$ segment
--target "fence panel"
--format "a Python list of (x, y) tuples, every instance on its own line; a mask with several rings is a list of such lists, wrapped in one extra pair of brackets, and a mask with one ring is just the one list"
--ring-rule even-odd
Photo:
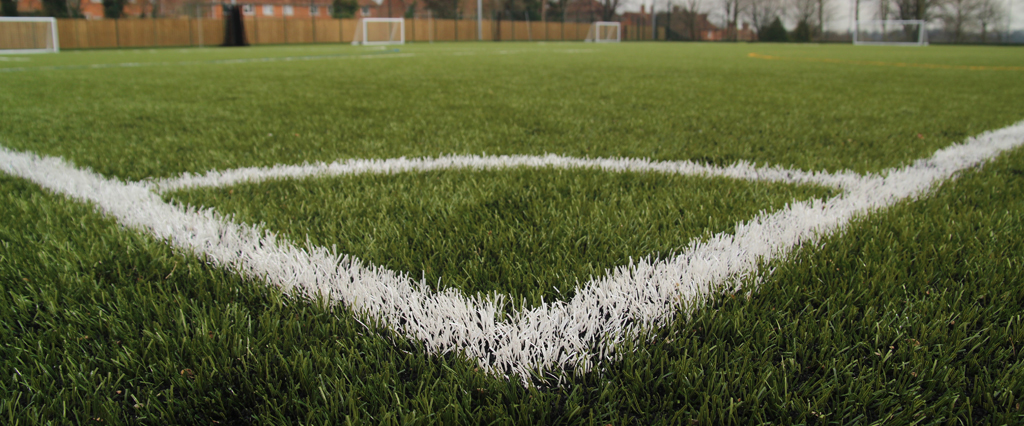
[(477, 26), (475, 20), (458, 20), (458, 40), (463, 41), (470, 41), (477, 40)]
[[(57, 25), (61, 47), (65, 49), (130, 47), (135, 48), (185, 46), (216, 46), (223, 43), (225, 27), (222, 19), (168, 18), (107, 20), (59, 19)], [(243, 19), (248, 42), (254, 45), (312, 43), (349, 43), (354, 39), (358, 19), (318, 19), (267, 17), (250, 17)], [(482, 23), (483, 39), (505, 41), (584, 40), (590, 23), (560, 22), (493, 21), (488, 19)], [(406, 42), (447, 41), (473, 41), (478, 39), (476, 19), (457, 20), (416, 18), (406, 20)], [(639, 25), (624, 28), (624, 38), (631, 40), (651, 38), (649, 27)]]
[(550, 21), (543, 24), (544, 28), (544, 40), (551, 41), (561, 40), (560, 22), (550, 22)]
[(354, 39), (355, 34), (358, 24), (358, 19), (341, 19), (341, 25), (342, 43), (351, 43)]
[(192, 19), (151, 19), (156, 29), (156, 45), (161, 46), (190, 46), (196, 44), (191, 28), (193, 24)]
[(494, 29), (495, 27), (493, 21), (488, 20), (484, 20), (482, 24), (482, 30), (483, 28), (482, 37), (483, 41), (494, 41)]
[(529, 24), (530, 31), (529, 33), (531, 40), (535, 41), (539, 41), (546, 40), (545, 35), (545, 23), (538, 21), (531, 21)]
[(155, 27), (149, 20), (135, 19), (120, 19), (115, 21), (117, 28), (118, 45), (121, 47), (132, 47), (136, 48), (143, 47), (152, 47), (156, 45)]
[(86, 47), (93, 48), (105, 48), (120, 47), (118, 43), (118, 32), (117, 21), (113, 20), (99, 20), (97, 21), (83, 21), (85, 30)]
[(49, 25), (37, 22), (9, 22), (0, 27), (0, 49), (36, 49), (46, 47), (45, 39), (48, 40)]
[(251, 18), (243, 18), (243, 29), (245, 30), (247, 42), (251, 44), (258, 44), (259, 42), (257, 39), (258, 33), (256, 29), (257, 23), (255, 19)]
[(62, 49), (72, 49), (81, 48), (78, 27), (76, 19), (58, 19), (57, 22), (59, 42)]
[(315, 35), (317, 43), (340, 43), (342, 39), (342, 33), (341, 20), (331, 19), (318, 19), (315, 23)]
[(250, 41), (250, 43), (257, 44), (282, 44), (287, 42), (286, 35), (286, 24), (283, 18), (258, 17), (253, 19), (254, 27), (256, 34), (256, 42)]
[[(224, 24), (223, 20), (213, 19), (197, 19), (192, 23), (196, 33), (193, 39), (194, 46), (217, 46), (223, 44), (225, 32)], [(251, 36), (247, 32), (247, 37)]]
[(286, 37), (287, 43), (313, 43), (313, 23), (311, 19), (289, 19), (285, 18)]
[(575, 26), (574, 33), (575, 37), (571, 40), (580, 41), (585, 40), (588, 31), (591, 24), (589, 23), (580, 23), (576, 22), (578, 23), (574, 23), (574, 28)]

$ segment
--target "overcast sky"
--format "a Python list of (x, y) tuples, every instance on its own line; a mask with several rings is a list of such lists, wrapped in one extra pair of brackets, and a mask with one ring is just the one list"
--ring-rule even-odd
[[(831, 4), (831, 18), (826, 23), (826, 29), (840, 30), (849, 30), (852, 23), (853, 0), (829, 0)], [(1001, 0), (1012, 21), (1011, 26), (1013, 30), (1024, 30), (1024, 0)], [(722, 24), (723, 0), (702, 0), (703, 12), (709, 12), (712, 23), (717, 24)], [(869, 0), (861, 0), (861, 19), (868, 19), (877, 9), (876, 2)], [(653, 0), (632, 0), (623, 10), (638, 12), (642, 3), (649, 11)], [(654, 0), (658, 10), (664, 10), (666, 6), (666, 0)], [(682, 4), (677, 0), (677, 4)]]

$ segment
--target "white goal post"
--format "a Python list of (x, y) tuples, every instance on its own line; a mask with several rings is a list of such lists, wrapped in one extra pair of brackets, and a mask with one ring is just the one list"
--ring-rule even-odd
[(352, 42), (353, 45), (373, 45), (404, 44), (405, 40), (404, 18), (361, 18), (358, 22), (356, 28), (356, 32)]
[(59, 52), (59, 44), (56, 19), (51, 17), (0, 17), (0, 54), (54, 53)]
[(619, 22), (599, 21), (591, 24), (585, 42), (621, 42), (621, 25)]
[(911, 46), (924, 46), (928, 45), (926, 21), (922, 20), (873, 20), (869, 21), (856, 21), (853, 36), (853, 45), (888, 45)]

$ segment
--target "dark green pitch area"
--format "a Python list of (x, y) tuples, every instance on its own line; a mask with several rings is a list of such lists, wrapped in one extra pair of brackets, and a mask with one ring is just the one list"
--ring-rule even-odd
[(563, 300), (573, 295), (577, 286), (640, 257), (665, 258), (684, 249), (692, 240), (701, 240), (720, 232), (731, 232), (735, 224), (762, 212), (775, 210), (797, 200), (832, 196), (838, 191), (814, 187), (652, 173), (613, 173), (596, 170), (567, 170), (521, 168), (489, 171), (448, 171), (274, 181), (223, 188), (191, 190), (169, 195), (169, 199), (192, 206), (212, 207), (236, 221), (260, 225), (297, 243), (324, 247), (424, 279), (435, 287), (455, 287), (468, 294), (499, 292), (510, 296), (509, 308), (540, 305), (542, 301)]
[[(0, 73), (0, 145), (65, 158), (109, 176), (134, 180), (219, 169), (357, 158), (415, 157), (448, 154), (559, 154), (595, 157), (629, 157), (697, 161), (723, 165), (742, 160), (806, 169), (876, 171), (904, 164), (982, 131), (1006, 126), (1024, 118), (1024, 70), (976, 70), (897, 67), (898, 63), (1024, 67), (1024, 55), (1019, 48), (983, 47), (930, 47), (922, 49), (841, 45), (653, 43), (592, 44), (572, 43), (453, 43), (405, 45), (395, 53), (350, 46), (262, 47), (238, 50), (204, 49), (74, 52), (53, 56), (35, 55), (27, 62), (0, 62), (0, 68), (20, 68), (26, 71)], [(318, 60), (228, 63), (210, 62), (227, 59), (319, 56), (329, 56)], [(130, 67), (47, 70), (44, 66), (130, 63)], [(751, 59), (750, 53), (777, 56), (780, 60)], [(805, 62), (800, 59), (824, 59), (850, 62)]]
[(344, 422), (382, 424), (434, 423), (509, 424), (704, 424), (749, 423), (929, 424), (950, 423), (1013, 424), (1023, 421), (1024, 363), (1022, 359), (1024, 282), (1024, 151), (1019, 150), (940, 187), (934, 195), (854, 222), (844, 233), (825, 239), (822, 248), (802, 248), (790, 260), (777, 262), (760, 288), (713, 296), (708, 306), (622, 351), (621, 360), (601, 366), (601, 373), (564, 377), (560, 386), (527, 387), (480, 373), (473, 363), (457, 356), (426, 356), (418, 345), (381, 329), (363, 327), (348, 310), (288, 298), (258, 282), (245, 281), (96, 215), (89, 206), (68, 202), (15, 178), (0, 177), (0, 279), (5, 289), (0, 301), (0, 413), (6, 424), (135, 424), (339, 424)]

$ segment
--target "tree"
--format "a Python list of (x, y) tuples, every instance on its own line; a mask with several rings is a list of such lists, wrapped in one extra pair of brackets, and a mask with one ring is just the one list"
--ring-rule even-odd
[(817, 0), (817, 14), (818, 12), (817, 21), (817, 33), (820, 37), (824, 36), (824, 23), (826, 19), (830, 14), (828, 11), (830, 8), (831, 4), (830, 0)]
[(457, 19), (459, 16), (459, 5), (458, 0), (424, 0), (425, 8), (432, 10), (436, 18), (449, 19)]
[(0, 15), (7, 16), (18, 16), (17, 5), (17, 0), (0, 0)]
[(759, 41), (772, 42), (783, 42), (788, 41), (788, 34), (780, 18), (776, 16), (764, 30), (758, 32), (758, 37)]
[(124, 6), (126, 2), (125, 0), (102, 0), (104, 15), (105, 18), (121, 18), (123, 15)]
[(898, 19), (907, 20), (929, 20), (929, 10), (938, 3), (938, 0), (895, 0), (896, 11), (894, 11)]
[(811, 25), (818, 10), (818, 0), (792, 0), (792, 11), (794, 12), (797, 23), (797, 27), (794, 31), (793, 41), (804, 42), (810, 41), (813, 35)]
[(737, 25), (739, 16), (743, 3), (739, 0), (723, 0), (723, 3), (726, 21), (726, 28), (729, 35), (735, 41), (737, 37)]
[[(779, 27), (782, 27), (781, 21), (779, 17), (783, 13), (784, 9), (782, 1), (778, 0), (750, 0), (748, 7), (748, 16), (753, 26), (759, 35), (759, 39), (762, 39), (761, 34), (767, 32), (770, 26), (775, 24), (775, 21), (779, 21)], [(773, 40), (776, 41), (785, 41), (783, 40)]]
[(811, 42), (811, 28), (809, 23), (805, 19), (798, 22), (797, 26), (793, 32), (791, 39), (796, 42)]
[(548, 0), (546, 11), (546, 19), (553, 21), (564, 21), (568, 0)]
[(976, 0), (948, 0), (941, 11), (940, 16), (946, 28), (947, 32), (952, 33), (954, 42), (962, 42), (966, 40), (966, 33), (975, 22), (981, 9), (980, 1)]
[(697, 41), (702, 40), (702, 32), (703, 28), (700, 27), (703, 22), (703, 16), (702, 9), (703, 7), (702, 0), (684, 0), (682, 10), (682, 18), (685, 28), (685, 32), (691, 40)]
[(601, 10), (601, 20), (606, 21), (613, 21), (617, 13), (617, 9), (620, 4), (620, 0), (600, 0)]
[(345, 18), (353, 18), (355, 15), (358, 8), (358, 0), (333, 0), (333, 17), (338, 19)]
[(1000, 19), (1006, 15), (1001, 4), (994, 0), (980, 0), (981, 5), (978, 10), (977, 18), (981, 26), (981, 40), (984, 44), (987, 42), (989, 27), (998, 23)]
[(70, 0), (42, 0), (43, 10), (44, 15), (58, 18), (79, 17), (80, 15), (78, 4)]

